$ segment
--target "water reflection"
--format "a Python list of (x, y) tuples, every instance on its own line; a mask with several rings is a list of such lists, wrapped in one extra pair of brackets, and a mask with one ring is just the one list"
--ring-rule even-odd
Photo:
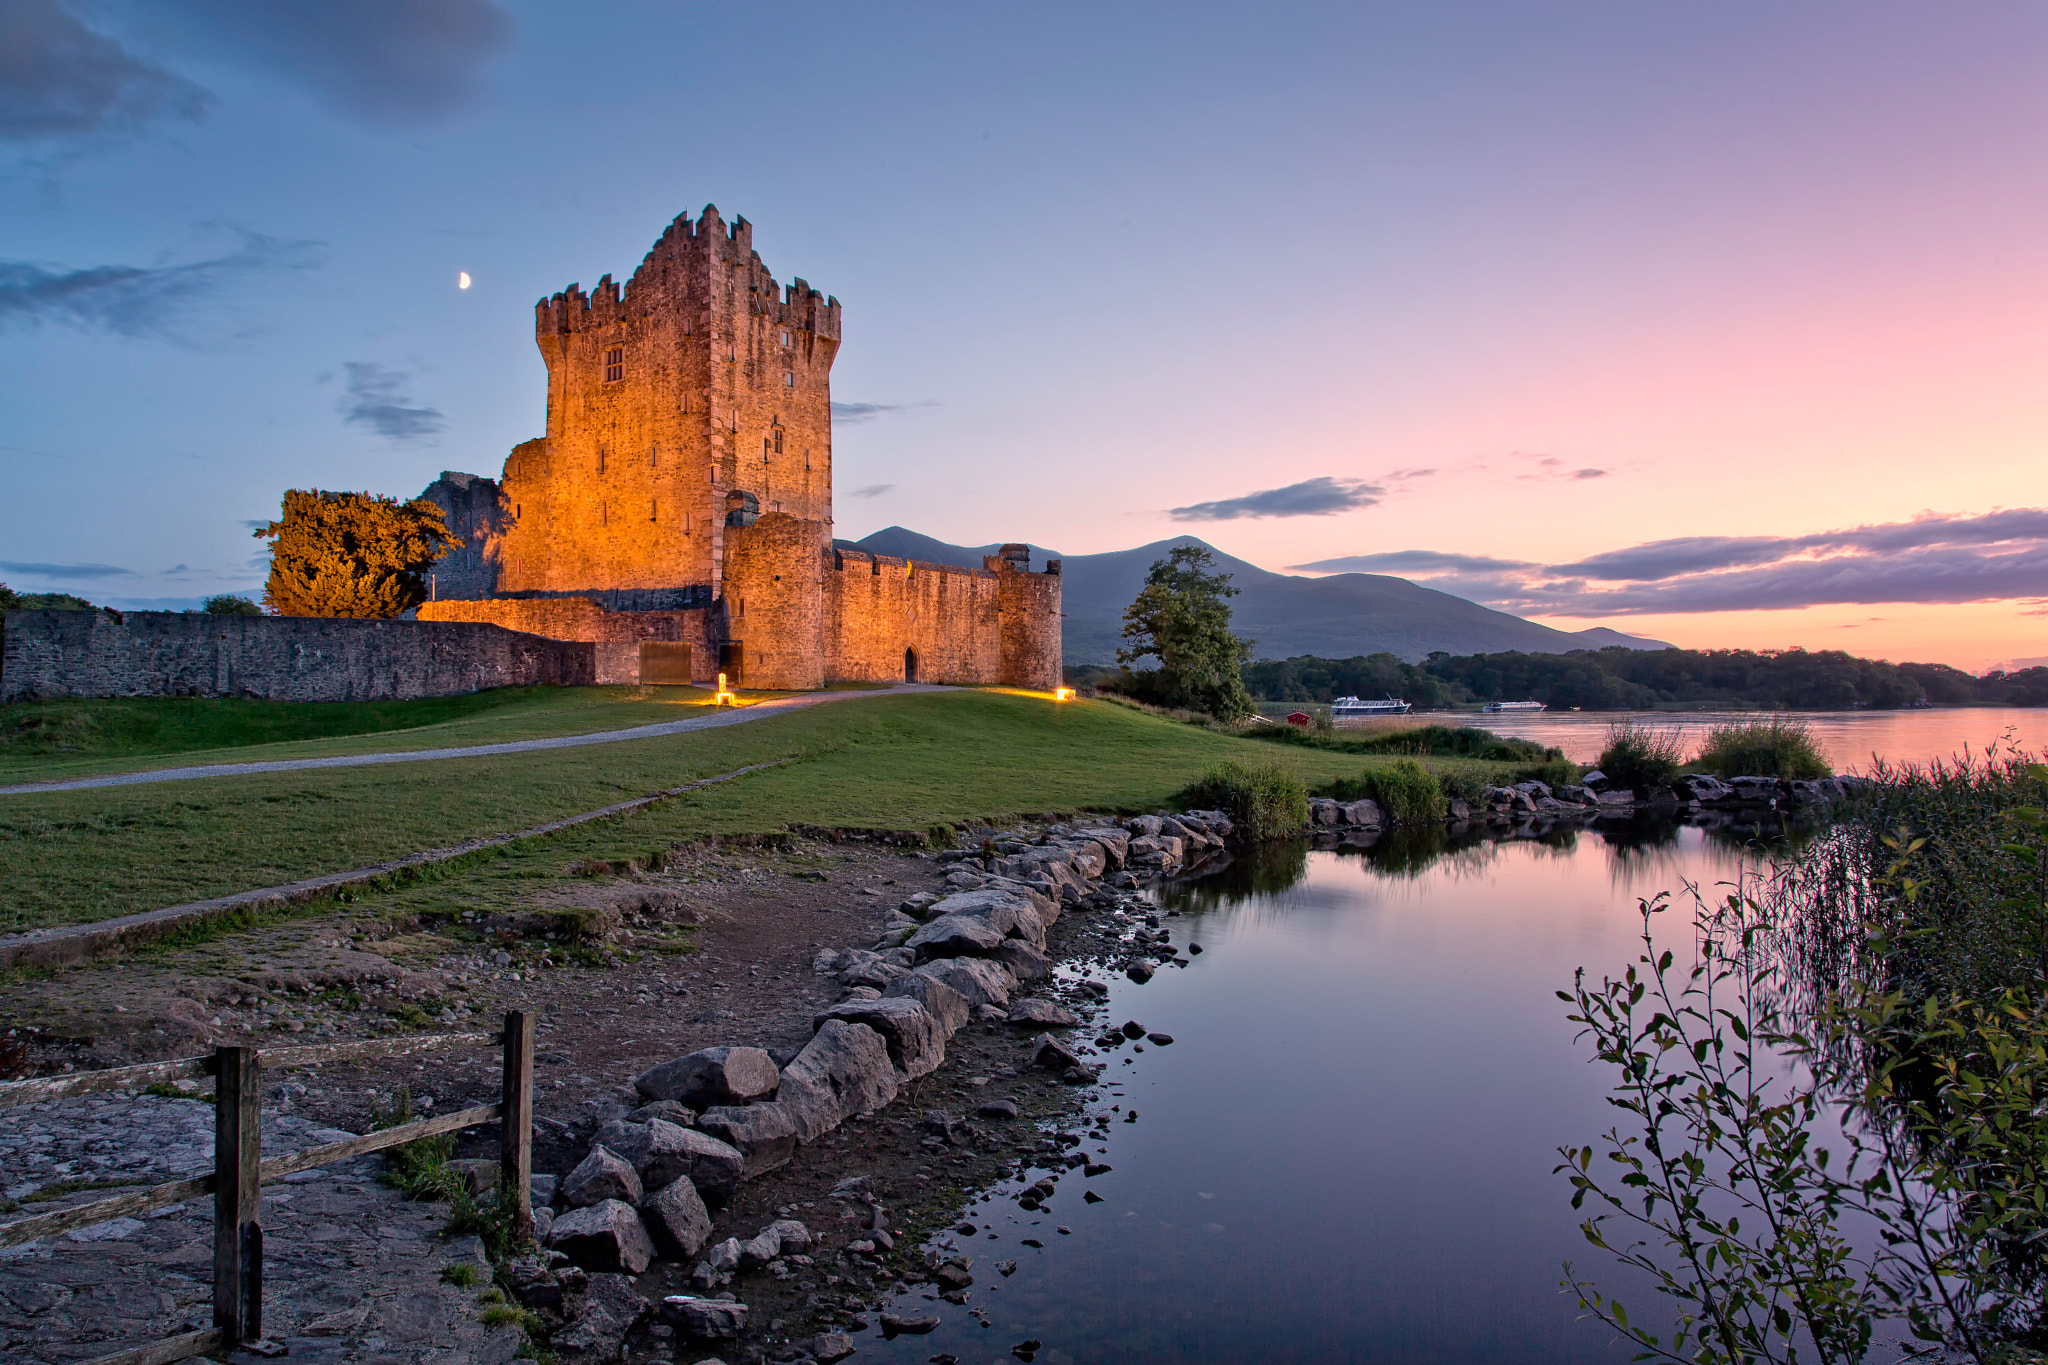
[[(974, 1238), (946, 1238), (977, 1260), (975, 1298), (990, 1326), (951, 1305), (908, 1299), (944, 1322), (928, 1339), (860, 1339), (861, 1358), (913, 1365), (941, 1356), (988, 1362), (1025, 1337), (1044, 1341), (1038, 1362), (1557, 1362), (1611, 1358), (1609, 1337), (1558, 1292), (1562, 1261), (1591, 1262), (1565, 1188), (1551, 1174), (1558, 1144), (1587, 1141), (1613, 1121), (1604, 1099), (1612, 1078), (1588, 1063), (1556, 994), (1580, 967), (1618, 974), (1638, 953), (1636, 897), (1733, 879), (1758, 848), (1805, 838), (1800, 832), (1640, 819), (1544, 829), (1504, 838), (1468, 826), (1274, 845), (1159, 893), (1163, 923), (1188, 964), (1140, 985), (1111, 976), (1107, 1018), (1173, 1034), (1172, 1047), (1121, 1047), (1109, 1057), (1097, 1108), (1122, 1107), (1084, 1145), (1104, 1173), (1026, 1168), (1021, 1183), (1058, 1173), (1060, 1191), (1043, 1212), (1025, 1212), (1001, 1191), (974, 1206)], [(1602, 1279), (1647, 1306), (1656, 1296), (1601, 1267)], [(1015, 1274), (986, 1273), (1014, 1259)]]

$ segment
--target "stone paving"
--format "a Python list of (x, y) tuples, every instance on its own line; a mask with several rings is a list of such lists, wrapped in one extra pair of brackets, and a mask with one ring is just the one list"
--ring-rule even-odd
[[(378, 1179), (383, 1159), (372, 1156), (296, 1174), (264, 1188), (261, 1221), (265, 1235), (264, 1335), (287, 1346), (290, 1360), (325, 1365), (505, 1365), (522, 1343), (515, 1327), (486, 1327), (477, 1297), (491, 1277), (478, 1239), (442, 1237), (446, 1206), (409, 1201)], [(76, 1361), (211, 1325), (212, 1198), (208, 1197), (147, 1215), (82, 1229), (0, 1252), (0, 1360), (52, 1363)], [(66, 1181), (92, 1180), (103, 1187), (27, 1203), (10, 1217), (109, 1196), (111, 1182), (151, 1183), (208, 1172), (214, 1159), (212, 1104), (144, 1095), (90, 1096), (0, 1112), (0, 1175), (9, 1201), (25, 1201)], [(264, 1113), (263, 1152), (271, 1157), (349, 1136), (290, 1115)], [(443, 1281), (443, 1271), (467, 1260), (481, 1276), (467, 1289)]]

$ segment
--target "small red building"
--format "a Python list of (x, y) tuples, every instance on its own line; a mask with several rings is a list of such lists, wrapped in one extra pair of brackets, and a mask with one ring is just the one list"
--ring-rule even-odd
[(1313, 717), (1308, 713), (1296, 711), (1287, 715), (1286, 720), (1290, 725), (1306, 728), (1312, 724)]

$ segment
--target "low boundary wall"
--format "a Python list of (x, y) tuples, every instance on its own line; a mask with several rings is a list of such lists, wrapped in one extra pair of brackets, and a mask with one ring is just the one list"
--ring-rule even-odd
[(4, 613), (4, 640), (0, 640), (0, 702), (50, 699), (179, 695), (234, 696), (287, 701), (400, 700), (533, 684), (590, 685), (597, 679), (593, 644), (552, 639), (481, 623), (136, 612), (11, 610)]

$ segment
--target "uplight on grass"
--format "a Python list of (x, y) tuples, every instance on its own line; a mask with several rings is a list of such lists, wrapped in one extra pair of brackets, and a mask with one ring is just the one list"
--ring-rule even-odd
[(1067, 687), (1059, 687), (1054, 690), (1053, 698), (1057, 702), (1065, 702), (1073, 699), (1075, 695), (1075, 690)]
[(726, 674), (722, 672), (718, 674), (715, 706), (738, 706), (738, 697), (728, 687)]

